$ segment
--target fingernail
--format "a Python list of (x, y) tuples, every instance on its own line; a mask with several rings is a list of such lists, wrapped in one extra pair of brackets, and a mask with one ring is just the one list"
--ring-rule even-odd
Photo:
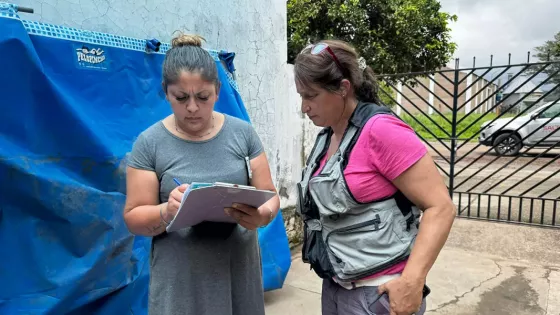
[(234, 204), (231, 206), (236, 207), (238, 207), (240, 205), (236, 203), (232, 203)]

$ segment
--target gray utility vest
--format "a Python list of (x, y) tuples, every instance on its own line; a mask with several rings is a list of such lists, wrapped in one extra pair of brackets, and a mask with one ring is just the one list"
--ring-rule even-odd
[(343, 172), (348, 163), (350, 153), (367, 121), (376, 114), (390, 114), (389, 109), (374, 104), (360, 103), (354, 112), (337, 151), (326, 163), (322, 171), (316, 177), (311, 176), (319, 166), (328, 149), (332, 133), (331, 128), (325, 128), (318, 136), (314, 147), (303, 171), (302, 181), (298, 183), (298, 195), (297, 210), (304, 222), (304, 243), (302, 251), (303, 261), (310, 264), (320, 278), (334, 278), (339, 281), (352, 282), (376, 273), (405, 260), (409, 256), (418, 232), (420, 212), (400, 191), (388, 198), (368, 203), (361, 203), (357, 201), (348, 188)]

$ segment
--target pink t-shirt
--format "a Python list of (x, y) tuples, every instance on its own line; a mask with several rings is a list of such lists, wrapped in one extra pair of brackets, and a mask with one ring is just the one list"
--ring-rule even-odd
[[(426, 147), (417, 136), (412, 128), (394, 116), (384, 114), (380, 114), (371, 118), (364, 127), (350, 155), (347, 167), (344, 172), (345, 177), (350, 190), (357, 200), (361, 202), (370, 202), (392, 196), (398, 190), (391, 182), (414, 164), (427, 153)], [(385, 275), (401, 273), (406, 265), (406, 260), (387, 269), (366, 278), (370, 279)], [(326, 163), (326, 156), (320, 161), (320, 166), (314, 175), (318, 175)]]

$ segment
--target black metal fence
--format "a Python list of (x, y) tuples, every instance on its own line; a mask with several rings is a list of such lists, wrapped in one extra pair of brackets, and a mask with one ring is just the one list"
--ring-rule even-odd
[(385, 101), (394, 105), (393, 110), (413, 127), (428, 147), (441, 173), (446, 178), (448, 187), (461, 217), (543, 226), (560, 227), (560, 61), (502, 65), (481, 67), (461, 68), (457, 59), (454, 68), (445, 68), (435, 72), (429, 72), (383, 75), (377, 77), (388, 87), (380, 91)]

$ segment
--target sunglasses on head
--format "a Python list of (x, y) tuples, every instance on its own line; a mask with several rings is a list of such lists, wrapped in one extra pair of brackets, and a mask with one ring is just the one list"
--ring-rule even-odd
[(318, 55), (322, 53), (323, 51), (327, 51), (328, 53), (336, 64), (340, 71), (343, 72), (343, 68), (335, 54), (331, 48), (325, 43), (319, 43), (319, 44), (307, 46), (310, 48), (310, 53), (313, 55)]

